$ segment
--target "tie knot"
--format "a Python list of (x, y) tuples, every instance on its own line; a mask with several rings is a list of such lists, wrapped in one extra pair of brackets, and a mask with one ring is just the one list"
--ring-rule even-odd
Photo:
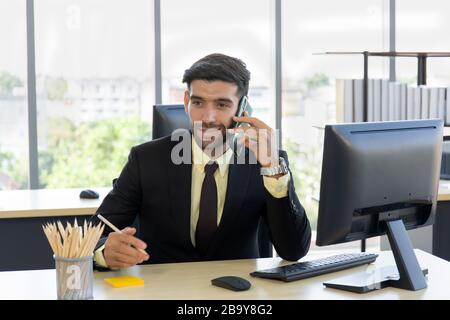
[(218, 166), (217, 162), (213, 161), (215, 162), (210, 162), (207, 164), (205, 166), (204, 170), (206, 175), (213, 175), (216, 170), (217, 170)]

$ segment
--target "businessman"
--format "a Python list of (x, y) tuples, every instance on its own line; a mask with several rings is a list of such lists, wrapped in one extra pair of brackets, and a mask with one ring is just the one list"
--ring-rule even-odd
[[(96, 266), (112, 268), (125, 268), (141, 263), (159, 263), (254, 258), (259, 256), (257, 236), (258, 226), (261, 218), (268, 228), (271, 240), (277, 252), (283, 259), (294, 261), (304, 256), (309, 248), (311, 236), (310, 224), (303, 208), (296, 195), (285, 152), (277, 150), (274, 131), (262, 121), (245, 113), (236, 118), (239, 104), (248, 93), (250, 73), (241, 60), (221, 54), (211, 54), (194, 63), (184, 74), (183, 81), (187, 86), (184, 96), (185, 110), (190, 119), (192, 127), (180, 135), (181, 139), (168, 136), (133, 147), (130, 152), (128, 161), (114, 184), (112, 191), (107, 195), (97, 212), (101, 213), (115, 225), (122, 229), (122, 233), (107, 231), (99, 243), (94, 257)], [(129, 226), (139, 217), (139, 235)], [(236, 127), (235, 123), (247, 123), (246, 127)], [(180, 149), (180, 143), (184, 145), (181, 152), (173, 152)], [(229, 139), (239, 133), (239, 139)], [(233, 148), (236, 144), (244, 147)]]

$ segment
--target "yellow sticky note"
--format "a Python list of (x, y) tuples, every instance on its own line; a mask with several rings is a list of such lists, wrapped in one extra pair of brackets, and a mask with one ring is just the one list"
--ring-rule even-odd
[(110, 278), (105, 278), (104, 281), (116, 288), (120, 288), (124, 287), (133, 286), (144, 285), (144, 280), (140, 278), (132, 276), (122, 276), (118, 277)]

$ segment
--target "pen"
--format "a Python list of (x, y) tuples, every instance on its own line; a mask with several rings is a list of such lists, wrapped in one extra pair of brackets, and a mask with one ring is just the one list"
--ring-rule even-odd
[[(97, 217), (103, 222), (107, 225), (113, 230), (116, 232), (120, 233), (124, 233), (120, 230), (109, 221), (100, 214), (97, 214)], [(149, 255), (148, 254), (144, 249), (138, 248), (137, 248), (138, 250), (147, 255)]]

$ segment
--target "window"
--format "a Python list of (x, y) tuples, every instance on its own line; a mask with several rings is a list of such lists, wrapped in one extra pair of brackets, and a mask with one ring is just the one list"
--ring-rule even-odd
[[(425, 3), (417, 0), (397, 0), (396, 8), (397, 28), (396, 51), (450, 51), (447, 40), (450, 23), (448, 19), (448, 13), (450, 9), (450, 2), (443, 0), (431, 0)], [(427, 61), (427, 85), (446, 87), (450, 86), (450, 58), (444, 57), (430, 58)], [(399, 81), (415, 84), (417, 83), (417, 59), (413, 58), (396, 58), (396, 74)]]
[(41, 187), (56, 188), (99, 186), (111, 186), (112, 179), (119, 174), (126, 161), (131, 146), (151, 139), (152, 106), (154, 102), (154, 25), (153, 2), (146, 0), (121, 1), (117, 0), (35, 0), (35, 20), (38, 126), (39, 171)]
[(28, 123), (26, 83), (27, 79), (26, 13), (26, 1), (16, 1), (0, 0), (0, 42), (2, 46), (0, 53), (0, 190), (11, 189), (28, 189)]
[[(388, 49), (388, 0), (359, 1), (355, 0), (337, 1), (318, 0), (314, 2), (289, 0), (282, 3), (283, 82), (282, 127), (283, 147), (290, 155), (290, 165), (301, 202), (304, 206), (312, 225), (313, 233), (312, 247), (315, 243), (315, 232), (317, 220), (320, 183), (320, 176), (323, 142), (323, 128), (326, 123), (335, 122), (335, 79), (340, 78), (363, 78), (363, 55), (340, 56), (336, 55), (312, 55), (316, 53), (331, 51), (356, 51), (373, 50), (380, 51)], [(369, 62), (369, 77), (388, 77), (388, 60), (372, 58)], [(351, 243), (344, 246), (359, 246), (359, 243)], [(323, 249), (330, 250), (330, 246)]]
[(223, 1), (196, 0), (192, 1), (170, 0), (163, 0), (161, 4), (162, 90), (163, 103), (179, 103), (183, 101), (183, 94), (186, 87), (182, 82), (183, 72), (196, 61), (210, 53), (222, 53), (242, 59), (251, 73), (249, 101), (255, 111), (253, 115), (260, 118), (271, 126), (275, 125), (275, 98), (274, 81), (275, 77), (274, 62), (274, 2), (269, 0), (263, 0), (241, 1), (237, 0)]

